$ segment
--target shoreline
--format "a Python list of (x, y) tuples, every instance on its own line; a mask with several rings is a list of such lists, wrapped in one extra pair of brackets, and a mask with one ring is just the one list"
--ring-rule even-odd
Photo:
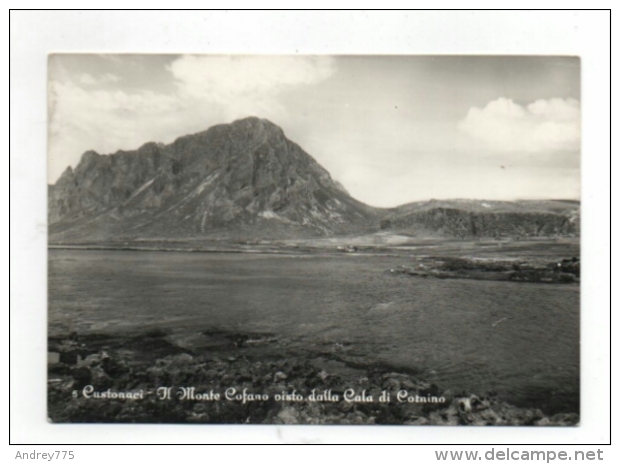
[[(134, 422), (211, 423), (352, 424), (467, 425), (577, 425), (580, 417), (574, 412), (546, 414), (539, 409), (517, 407), (500, 400), (493, 391), (483, 395), (452, 391), (420, 379), (415, 373), (380, 365), (353, 363), (325, 353), (307, 352), (284, 356), (278, 354), (278, 342), (267, 334), (241, 334), (214, 330), (203, 332), (210, 346), (197, 349), (183, 348), (171, 342), (168, 333), (156, 329), (140, 334), (114, 336), (97, 334), (49, 337), (49, 351), (53, 354), (48, 365), (48, 412), (50, 420), (58, 423), (75, 422), (130, 423)], [(122, 392), (142, 392), (141, 397), (130, 399), (117, 397)], [(235, 395), (260, 395), (260, 400), (235, 400)], [(163, 388), (169, 388), (167, 398), (162, 398)], [(235, 390), (231, 400), (227, 396), (231, 388)], [(84, 393), (85, 387), (91, 393), (88, 398)], [(105, 397), (92, 397), (96, 393)]]
[[(122, 246), (68, 245), (48, 245), (48, 250), (97, 251), (120, 251), (143, 252), (224, 254), (243, 254), (292, 257), (326, 257), (348, 256), (361, 257), (390, 257), (407, 259), (409, 264), (402, 264), (398, 267), (384, 270), (395, 276), (407, 276), (421, 278), (480, 280), (519, 283), (574, 284), (580, 285), (580, 262), (578, 257), (520, 259), (500, 255), (492, 258), (475, 258), (471, 254), (458, 256), (448, 252), (442, 255), (420, 254), (412, 254), (412, 249), (399, 247), (359, 247), (343, 251), (342, 247), (307, 247), (303, 249), (298, 247), (272, 245), (267, 249), (227, 248), (174, 248)], [(428, 247), (420, 246), (425, 251), (432, 251)]]

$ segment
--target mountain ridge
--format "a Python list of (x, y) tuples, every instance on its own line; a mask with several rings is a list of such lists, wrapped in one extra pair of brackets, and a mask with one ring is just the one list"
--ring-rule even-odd
[(93, 151), (85, 152), (75, 169), (68, 168), (54, 185), (49, 188), (50, 237), (69, 240), (89, 237), (99, 241), (111, 236), (133, 238), (145, 236), (191, 236), (218, 233), (270, 234), (283, 235), (288, 230), (295, 234), (326, 235), (371, 227), (377, 223), (376, 210), (351, 197), (341, 185), (332, 179), (329, 173), (298, 145), (286, 138), (281, 128), (267, 120), (251, 117), (225, 124), (217, 125), (199, 133), (180, 137), (168, 145), (147, 143), (134, 151), (119, 151), (111, 155), (101, 155)]
[(294, 142), (288, 139), (281, 128), (269, 121), (252, 116), (224, 124), (218, 124), (200, 132), (179, 137), (169, 144), (147, 142), (135, 150), (119, 150), (113, 154), (102, 155), (92, 150), (86, 151), (75, 168), (68, 167), (54, 184), (48, 186), (48, 213), (50, 242), (65, 243), (92, 241), (206, 237), (287, 238), (371, 233), (382, 230), (451, 237), (568, 235), (578, 234), (579, 204), (554, 200), (506, 202), (458, 199), (408, 203), (394, 208), (376, 208), (358, 201), (310, 155)]

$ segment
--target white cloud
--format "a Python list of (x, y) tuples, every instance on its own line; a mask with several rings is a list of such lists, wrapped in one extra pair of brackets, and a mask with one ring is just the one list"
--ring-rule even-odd
[(104, 82), (111, 82), (115, 83), (120, 81), (121, 79), (120, 77), (114, 74), (108, 73), (107, 73), (103, 75), (102, 78)]
[(512, 152), (545, 153), (563, 151), (578, 151), (580, 146), (580, 106), (578, 101), (573, 99), (560, 99), (538, 100), (524, 107), (514, 102), (510, 99), (500, 98), (490, 102), (482, 109), (474, 107), (470, 109), (467, 115), (458, 125), (458, 130), (469, 138), (481, 143), (492, 152)]
[(284, 112), (282, 105), (278, 100), (279, 95), (292, 88), (316, 84), (330, 77), (335, 71), (334, 59), (327, 57), (294, 57), (200, 56), (189, 55), (181, 57), (170, 64), (168, 68), (172, 74), (180, 97), (189, 100), (198, 100), (217, 107), (227, 120), (252, 114), (275, 118), (282, 116)]
[(79, 83), (90, 86), (98, 85), (108, 83), (118, 83), (121, 79), (120, 77), (114, 74), (110, 73), (106, 73), (100, 76), (93, 76), (87, 73), (82, 73), (78, 78)]
[(191, 56), (182, 56), (170, 64), (169, 68), (177, 82), (182, 93), (204, 98), (221, 100), (232, 97), (242, 96), (251, 97), (259, 95), (274, 95), (292, 86), (314, 84), (322, 81), (332, 75), (335, 69), (333, 59), (329, 57), (291, 57), (287, 56), (277, 57)]
[(84, 73), (79, 76), (79, 82), (82, 84), (89, 85), (93, 85), (97, 82), (93, 76), (87, 73)]

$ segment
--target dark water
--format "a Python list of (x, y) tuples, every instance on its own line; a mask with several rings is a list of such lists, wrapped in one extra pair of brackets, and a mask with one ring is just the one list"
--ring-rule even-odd
[(355, 256), (306, 256), (157, 252), (49, 250), (49, 327), (51, 336), (71, 331), (115, 333), (160, 326), (180, 332), (198, 332), (211, 328), (242, 332), (266, 332), (281, 338), (283, 355), (298, 349), (318, 350), (328, 346), (342, 347), (342, 357), (358, 362), (375, 362), (416, 371), (441, 387), (479, 393), (491, 390), (517, 405), (538, 407), (550, 412), (578, 412), (579, 382), (579, 288), (573, 285), (427, 279), (392, 275), (385, 270), (407, 263), (407, 258)]

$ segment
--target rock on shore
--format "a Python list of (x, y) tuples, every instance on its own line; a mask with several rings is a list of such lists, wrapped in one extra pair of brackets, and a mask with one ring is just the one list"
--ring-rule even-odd
[[(149, 360), (125, 348), (101, 350), (96, 345), (66, 339), (53, 341), (50, 346), (61, 354), (49, 367), (48, 390), (48, 410), (50, 421), (57, 422), (175, 423), (330, 424), (485, 425), (576, 425), (579, 419), (577, 414), (557, 414), (549, 417), (537, 409), (518, 408), (501, 401), (491, 394), (479, 396), (445, 390), (404, 373), (391, 372), (369, 367), (357, 379), (344, 378), (337, 373), (321, 367), (310, 357), (258, 360), (222, 353), (195, 354), (180, 352)], [(407, 398), (442, 398), (441, 402), (409, 402)], [(389, 394), (390, 402), (379, 402), (381, 394)], [(142, 340), (141, 346), (153, 345), (152, 340)], [(170, 387), (167, 399), (161, 397), (165, 394), (165, 387)], [(351, 401), (344, 400), (348, 392)], [(215, 393), (221, 396), (214, 401)], [(234, 394), (228, 395), (233, 387)]]

